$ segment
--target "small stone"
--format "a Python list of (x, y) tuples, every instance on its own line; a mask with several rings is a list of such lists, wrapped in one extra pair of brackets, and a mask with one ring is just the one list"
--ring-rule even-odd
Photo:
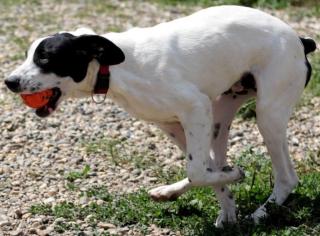
[(108, 229), (108, 233), (111, 235), (119, 235), (119, 233), (117, 229), (115, 229), (111, 228), (113, 229)]
[(12, 225), (11, 224), (9, 220), (2, 220), (4, 221), (0, 221), (0, 227), (8, 226)]
[(22, 211), (19, 209), (18, 208), (15, 212), (14, 218), (19, 219), (21, 219), (23, 215)]
[(37, 222), (32, 223), (31, 227), (35, 228), (39, 228), (41, 225), (41, 223), (37, 221)]
[(51, 231), (38, 229), (37, 228), (36, 233), (37, 235), (40, 236), (49, 236), (52, 230)]
[(33, 214), (29, 213), (25, 213), (24, 215), (23, 213), (22, 219), (26, 219), (31, 218), (29, 217)]
[(10, 224), (9, 218), (5, 215), (1, 214), (3, 215), (0, 215), (0, 225), (1, 227), (5, 226), (9, 226)]
[(24, 236), (25, 235), (23, 230), (16, 230), (9, 233), (11, 234), (9, 235), (14, 236)]
[(57, 189), (49, 189), (47, 193), (48, 195), (49, 196), (53, 196), (57, 194)]
[(108, 229), (116, 228), (116, 226), (110, 223), (99, 222), (97, 225), (99, 228)]
[(97, 205), (103, 205), (105, 202), (103, 200), (99, 199), (96, 201)]
[(21, 182), (19, 181), (14, 181), (10, 184), (12, 184), (12, 186), (20, 186), (21, 184)]
[(50, 204), (54, 202), (55, 202), (55, 198), (54, 197), (50, 197), (48, 198), (43, 200), (44, 203), (46, 204)]
[(35, 228), (31, 228), (28, 230), (28, 234), (37, 234), (37, 230)]
[(141, 173), (142, 172), (138, 169), (136, 169), (131, 172), (133, 175), (140, 175)]

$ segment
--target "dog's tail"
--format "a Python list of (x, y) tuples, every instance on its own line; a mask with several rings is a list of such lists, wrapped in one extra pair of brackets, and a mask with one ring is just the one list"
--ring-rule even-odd
[(317, 47), (316, 43), (313, 39), (309, 38), (306, 38), (300, 37), (300, 39), (302, 43), (304, 48), (305, 58), (306, 59), (305, 63), (307, 67), (307, 75), (306, 80), (305, 87), (307, 86), (311, 78), (312, 70), (311, 64), (310, 64), (308, 60), (307, 55), (308, 54), (315, 51)]
[(306, 55), (310, 53), (315, 51), (317, 47), (316, 43), (313, 39), (309, 38), (306, 38), (300, 37), (300, 39), (304, 47), (305, 56)]

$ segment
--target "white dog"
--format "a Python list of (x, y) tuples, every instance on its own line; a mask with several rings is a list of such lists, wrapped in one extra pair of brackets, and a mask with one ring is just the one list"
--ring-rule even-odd
[[(236, 221), (235, 200), (225, 185), (242, 179), (244, 175), (240, 168), (227, 166), (226, 156), (227, 142), (230, 125), (238, 108), (249, 98), (256, 97), (257, 123), (272, 159), (275, 177), (275, 185), (272, 193), (267, 202), (273, 201), (277, 204), (282, 204), (299, 181), (289, 157), (286, 135), (287, 124), (292, 111), (311, 75), (311, 67), (305, 55), (315, 50), (316, 46), (314, 40), (300, 38), (287, 24), (272, 16), (255, 9), (235, 6), (220, 6), (202, 10), (192, 15), (148, 28), (135, 28), (122, 33), (109, 33), (99, 37), (89, 30), (82, 29), (69, 33), (60, 33), (35, 40), (27, 53), (27, 58), (23, 64), (17, 68), (5, 82), (10, 89), (17, 93), (33, 93), (52, 88), (53, 95), (47, 104), (35, 111), (41, 117), (49, 115), (64, 98), (89, 96), (93, 93), (104, 93), (108, 92), (108, 96), (135, 116), (156, 124), (186, 152), (187, 162), (187, 178), (171, 185), (158, 187), (150, 191), (151, 197), (157, 200), (166, 200), (178, 197), (193, 186), (212, 186), (220, 203), (222, 210), (216, 222), (217, 227), (226, 222), (232, 223)], [(263, 205), (251, 215), (256, 222), (267, 215), (266, 209)]]

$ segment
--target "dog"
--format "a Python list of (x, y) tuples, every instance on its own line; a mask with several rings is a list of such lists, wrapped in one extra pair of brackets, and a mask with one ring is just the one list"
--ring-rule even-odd
[(201, 10), (189, 16), (147, 28), (134, 28), (122, 33), (110, 33), (100, 36), (89, 29), (82, 28), (72, 32), (62, 32), (35, 40), (28, 50), (26, 59), (5, 81), (8, 88), (17, 94), (30, 94), (48, 89), (52, 90), (53, 94), (48, 103), (36, 110), (36, 114), (41, 117), (49, 116), (65, 98), (90, 96), (95, 93), (105, 94), (134, 116), (156, 124), (162, 130), (186, 153), (188, 177), (174, 184), (158, 187), (149, 191), (150, 196), (156, 200), (170, 200), (176, 198), (194, 186), (212, 186), (222, 209), (216, 221), (217, 227), (236, 222), (236, 212), (235, 199), (226, 185), (244, 179), (244, 172), (238, 166), (228, 167), (226, 154), (228, 135), (231, 123), (239, 107), (250, 98), (256, 97), (257, 123), (272, 160), (275, 178), (274, 189), (268, 200), (251, 215), (255, 222), (268, 215), (265, 204), (271, 202), (281, 205), (299, 181), (289, 156), (286, 135), (287, 123), (294, 107), (311, 77), (311, 67), (306, 55), (316, 49), (316, 42), (309, 38), (301, 38), (284, 22), (266, 13), (255, 9), (237, 6), (219, 6)]

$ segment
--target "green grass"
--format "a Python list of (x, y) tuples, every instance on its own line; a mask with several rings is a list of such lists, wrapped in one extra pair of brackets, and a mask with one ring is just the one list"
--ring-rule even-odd
[(1, 0), (0, 2), (0, 6), (16, 6), (24, 4), (40, 4), (41, 0)]
[(136, 169), (144, 170), (151, 169), (154, 174), (159, 180), (159, 182), (166, 183), (175, 180), (177, 181), (183, 177), (184, 171), (180, 170), (173, 166), (165, 170), (160, 164), (156, 164), (157, 160), (154, 154), (150, 151), (137, 151), (127, 152), (133, 148), (129, 148), (130, 144), (124, 140), (119, 140), (115, 139), (113, 140), (105, 138), (97, 141), (87, 141), (83, 144), (88, 154), (102, 155), (107, 159), (114, 165), (119, 166), (132, 165)]
[(311, 56), (309, 56), (311, 65), (313, 70), (312, 77), (307, 87), (307, 92), (309, 92), (311, 96), (320, 96), (320, 55), (319, 53), (315, 53)]
[(65, 179), (71, 182), (74, 182), (75, 180), (80, 179), (87, 178), (90, 171), (90, 167), (89, 165), (85, 165), (81, 171), (72, 171), (67, 174), (65, 178), (67, 178)]
[[(173, 202), (156, 203), (151, 200), (144, 189), (131, 194), (122, 194), (112, 193), (102, 186), (95, 186), (85, 191), (77, 190), (79, 197), (85, 196), (91, 199), (103, 199), (103, 204), (99, 204), (94, 201), (87, 205), (78, 205), (71, 202), (62, 202), (54, 206), (43, 204), (38, 204), (31, 207), (30, 212), (35, 215), (49, 215), (55, 218), (63, 218), (64, 220), (56, 225), (56, 232), (62, 233), (68, 230), (75, 230), (80, 232), (80, 226), (74, 223), (78, 220), (84, 220), (89, 215), (91, 216), (89, 223), (94, 231), (97, 227), (97, 223), (102, 221), (112, 223), (118, 226), (138, 227), (143, 234), (148, 234), (147, 227), (151, 224), (155, 224), (159, 227), (168, 228), (175, 231), (179, 231), (184, 235), (315, 235), (320, 234), (320, 209), (318, 205), (320, 201), (320, 165), (314, 161), (315, 156), (309, 157), (308, 161), (299, 163), (298, 168), (301, 180), (298, 186), (283, 206), (276, 206), (271, 204), (267, 207), (272, 216), (266, 219), (260, 226), (255, 226), (244, 217), (251, 213), (261, 204), (265, 201), (270, 194), (273, 184), (273, 179), (271, 175), (271, 165), (269, 159), (261, 154), (249, 149), (239, 155), (236, 161), (237, 165), (245, 166), (246, 178), (243, 183), (232, 186), (232, 190), (237, 198), (239, 223), (235, 225), (229, 225), (223, 230), (215, 228), (213, 223), (218, 214), (219, 206), (210, 188), (195, 188)], [(176, 171), (176, 179), (182, 178), (181, 173)]]
[[(84, 145), (88, 154), (98, 154), (103, 155), (107, 158), (109, 158), (114, 165), (124, 165), (132, 162), (135, 167), (141, 169), (145, 169), (151, 164), (155, 161), (155, 157), (151, 153), (139, 152), (136, 151), (132, 153), (127, 152), (129, 144), (124, 140), (110, 139), (107, 138), (92, 142), (85, 142)], [(149, 158), (143, 158), (147, 156)]]

